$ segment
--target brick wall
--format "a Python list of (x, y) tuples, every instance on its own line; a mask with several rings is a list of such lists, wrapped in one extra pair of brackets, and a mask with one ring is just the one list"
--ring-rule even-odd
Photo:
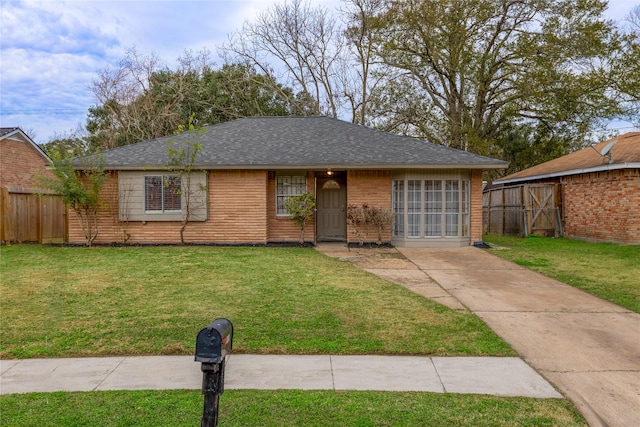
[(267, 243), (267, 171), (211, 171), (210, 176), (210, 215), (211, 225), (214, 229), (214, 241), (225, 243)]
[(570, 176), (562, 179), (564, 211), (564, 233), (566, 237), (593, 241), (614, 242), (628, 244), (640, 244), (640, 169), (627, 169)]
[[(209, 199), (208, 220), (203, 222), (194, 221), (188, 224), (185, 231), (185, 241), (193, 243), (224, 243), (231, 244), (279, 242), (296, 242), (299, 238), (299, 228), (290, 218), (275, 216), (275, 175), (270, 177), (267, 171), (212, 171), (208, 173), (209, 181), (208, 195)], [(151, 221), (146, 222), (132, 221), (125, 223), (118, 221), (118, 191), (117, 174), (113, 172), (102, 190), (102, 205), (99, 211), (99, 233), (96, 243), (124, 242), (131, 243), (180, 243), (180, 223), (176, 221), (167, 222)], [(361, 205), (366, 202), (369, 206), (391, 209), (391, 171), (379, 170), (354, 170), (347, 173), (347, 204)], [(474, 171), (471, 183), (471, 241), (482, 240), (482, 171)], [(75, 214), (69, 211), (69, 242), (82, 243), (86, 240)], [(306, 225), (305, 241), (314, 241), (314, 219)], [(310, 193), (315, 194), (313, 172), (307, 175), (307, 188)], [(348, 227), (348, 242), (354, 242), (358, 240), (353, 231)], [(378, 240), (375, 230), (370, 230), (367, 237), (371, 241)], [(384, 230), (383, 241), (391, 241), (391, 230)]]
[[(298, 242), (300, 238), (300, 228), (289, 216), (276, 216), (276, 175), (272, 174), (268, 181), (267, 200), (268, 233), (267, 238), (269, 242)], [(304, 241), (315, 242), (315, 218), (311, 218), (305, 225)], [(313, 172), (307, 172), (307, 192), (311, 194), (315, 195), (314, 180)]]
[(482, 241), (483, 237), (483, 228), (482, 224), (483, 218), (483, 200), (482, 177), (482, 170), (473, 170), (471, 173), (471, 197), (470, 226), (470, 240), (471, 244), (478, 241)]
[[(209, 186), (208, 190), (209, 204), (208, 220), (190, 222), (185, 229), (185, 241), (193, 243), (222, 243), (231, 244), (250, 243), (261, 244), (267, 242), (267, 171), (211, 171), (209, 175)], [(118, 195), (117, 174), (113, 173), (101, 192), (102, 205), (99, 211), (99, 233), (96, 243), (124, 242), (123, 236), (128, 235), (127, 243), (180, 243), (180, 221), (163, 222), (159, 221), (132, 221), (124, 223), (118, 221)], [(69, 242), (84, 243), (85, 237), (73, 211), (69, 215)]]
[[(350, 170), (347, 175), (347, 205), (355, 205), (360, 206), (365, 203), (372, 207), (377, 207), (385, 209), (391, 209), (391, 171), (387, 170)], [(347, 238), (348, 242), (357, 242), (358, 238), (352, 228), (347, 223)], [(382, 242), (388, 242), (391, 240), (391, 227), (383, 231)], [(372, 242), (377, 241), (377, 230), (369, 230), (366, 238)]]
[(46, 159), (39, 153), (27, 142), (9, 138), (5, 138), (0, 143), (0, 187), (6, 187), (10, 189), (26, 191), (37, 188), (34, 178), (42, 174), (52, 177), (51, 172), (46, 169)]

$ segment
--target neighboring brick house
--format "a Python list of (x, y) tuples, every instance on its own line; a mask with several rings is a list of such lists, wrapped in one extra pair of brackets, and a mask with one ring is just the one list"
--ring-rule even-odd
[(30, 192), (35, 190), (36, 185), (34, 181), (38, 175), (47, 175), (51, 176), (47, 168), (50, 160), (38, 145), (25, 133), (18, 127), (11, 128), (0, 128), (0, 187), (6, 188), (10, 191), (17, 191)]
[(66, 241), (66, 209), (62, 200), (59, 196), (49, 194), (44, 196), (45, 191), (38, 188), (37, 180), (39, 176), (53, 177), (52, 173), (46, 167), (51, 161), (35, 142), (18, 127), (11, 128), (0, 128), (0, 242), (37, 242), (44, 243)]
[[(195, 137), (202, 148), (196, 159), (192, 188), (201, 189), (191, 195), (192, 218), (185, 231), (185, 241), (192, 243), (233, 244), (262, 244), (298, 241), (299, 229), (289, 216), (284, 204), (287, 197), (307, 192), (316, 195), (318, 210), (305, 232), (305, 241), (357, 241), (354, 231), (347, 223), (347, 206), (365, 204), (393, 211), (394, 222), (385, 232), (382, 240), (401, 246), (466, 246), (482, 239), (482, 170), (503, 168), (508, 165), (502, 161), (325, 117), (252, 117), (204, 127), (202, 133), (187, 133), (150, 140), (99, 153), (110, 176), (102, 194), (103, 204), (99, 214), (99, 234), (95, 243), (126, 241), (130, 243), (179, 243), (180, 222), (186, 212), (184, 192), (170, 190), (184, 185), (185, 176), (170, 172), (167, 166), (167, 144), (178, 146)], [(81, 243), (85, 238), (78, 225), (69, 223), (69, 241)], [(77, 166), (84, 161), (95, 159), (77, 159)], [(371, 232), (369, 241), (378, 238)]]
[(511, 186), (538, 183), (549, 183), (560, 184), (561, 188), (563, 229), (566, 237), (591, 241), (597, 241), (627, 244), (640, 244), (640, 132), (629, 132), (607, 141), (602, 142), (567, 155), (518, 172), (495, 181), (493, 185)]

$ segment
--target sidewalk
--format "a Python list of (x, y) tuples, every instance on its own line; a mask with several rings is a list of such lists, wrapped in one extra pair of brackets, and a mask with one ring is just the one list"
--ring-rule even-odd
[[(359, 356), (314, 355), (308, 356), (231, 354), (228, 358), (225, 373), (225, 389), (369, 390), (480, 394), (542, 398), (563, 398), (550, 384), (519, 358), (473, 357)], [(201, 365), (191, 356), (151, 356), (147, 357), (122, 357), (8, 360), (0, 360), (0, 394), (36, 392), (161, 389), (201, 389), (202, 380)]]

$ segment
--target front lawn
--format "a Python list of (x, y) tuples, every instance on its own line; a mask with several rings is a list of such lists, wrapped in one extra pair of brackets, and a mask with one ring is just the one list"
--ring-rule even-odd
[(560, 238), (545, 238), (532, 236), (524, 238), (497, 236), (485, 236), (484, 240), (497, 246), (488, 250), (496, 255), (581, 289), (640, 314), (640, 246), (627, 246), (604, 243), (593, 243)]
[[(446, 355), (516, 355), (512, 350), (472, 313), (454, 311), (356, 268), (352, 264), (327, 257), (311, 249), (293, 248), (145, 247), (112, 247), (80, 248), (23, 245), (0, 247), (0, 357), (7, 358), (92, 356), (150, 354), (192, 354), (197, 331), (216, 317), (229, 317), (235, 326), (234, 352), (262, 353), (401, 354)], [(585, 421), (567, 400), (428, 393), (227, 390), (220, 399), (220, 426), (344, 426), (423, 426), (586, 426)], [(121, 391), (78, 393), (32, 393), (0, 396), (0, 426), (70, 426), (83, 425), (198, 426), (204, 401), (200, 390), (171, 390), (167, 391)]]
[(235, 327), (234, 352), (284, 354), (406, 354), (453, 356), (514, 356), (514, 352), (473, 313), (454, 311), (359, 269), (349, 263), (329, 258), (312, 249), (304, 248), (178, 246), (174, 247), (96, 247), (92, 248), (16, 245), (0, 247), (0, 321), (0, 358), (21, 358), (124, 355), (193, 354), (196, 333), (218, 316), (229, 318)]
[[(586, 422), (567, 400), (424, 393), (301, 391), (258, 391), (228, 390), (220, 397), (220, 427), (239, 426), (453, 426), (459, 427), (502, 426), (587, 426)], [(93, 426), (97, 425), (120, 426), (199, 426), (202, 415), (203, 399), (199, 391), (174, 390), (170, 391), (118, 391), (83, 393), (40, 393), (0, 396), (0, 425), (13, 426)]]

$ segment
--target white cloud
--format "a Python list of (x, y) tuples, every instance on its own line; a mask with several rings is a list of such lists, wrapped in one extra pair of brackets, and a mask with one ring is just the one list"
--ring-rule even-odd
[(100, 57), (104, 57), (107, 50), (118, 44), (118, 40), (113, 35), (105, 34), (96, 23), (98, 16), (95, 10), (88, 9), (83, 13), (74, 13), (76, 8), (67, 8), (64, 2), (55, 7), (51, 7), (56, 3), (40, 2), (21, 3), (17, 2), (4, 2), (2, 6), (2, 43), (3, 49), (24, 49), (54, 53), (87, 53)]
[[(279, 0), (125, 1), (0, 1), (0, 125), (5, 126), (19, 126), (37, 131), (37, 143), (47, 142), (54, 133), (75, 129), (78, 123), (84, 123), (88, 109), (95, 101), (88, 87), (100, 69), (116, 65), (124, 56), (127, 48), (136, 47), (144, 55), (155, 52), (167, 66), (173, 67), (186, 49), (198, 51), (205, 47), (214, 53), (227, 40), (227, 35), (240, 28), (245, 20), (255, 18), (258, 14)], [(622, 19), (639, 2), (626, 0), (612, 0), (608, 17)], [(340, 0), (311, 0), (312, 6), (321, 5), (331, 9), (341, 6)]]

